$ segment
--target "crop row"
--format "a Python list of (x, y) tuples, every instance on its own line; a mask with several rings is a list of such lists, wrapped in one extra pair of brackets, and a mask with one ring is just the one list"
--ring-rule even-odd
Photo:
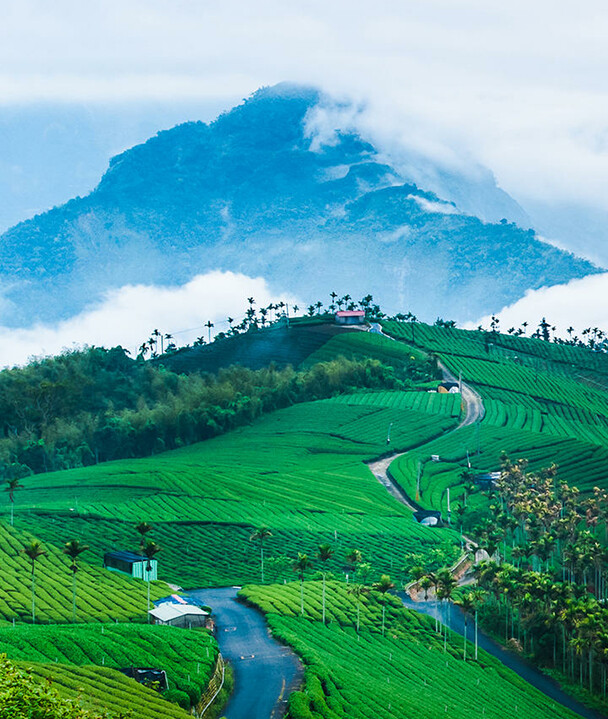
[(432, 414), (445, 414), (451, 417), (458, 418), (461, 410), (461, 398), (459, 394), (441, 394), (433, 392), (415, 392), (382, 391), (378, 392), (371, 392), (340, 395), (325, 402), (351, 405), (363, 405), (387, 407), (395, 409), (407, 409)]
[[(327, 602), (333, 620), (325, 626), (319, 621), (317, 604), (312, 615), (296, 616), (299, 604), (297, 587), (244, 588), (247, 599), (264, 610), (274, 635), (292, 646), (308, 667), (304, 692), (294, 692), (290, 698), (290, 716), (294, 719), (315, 716), (325, 719), (346, 716), (362, 719), (393, 719), (406, 716), (436, 717), (446, 715), (460, 719), (483, 715), (491, 719), (503, 718), (507, 705), (514, 716), (533, 717), (537, 719), (573, 719), (575, 715), (552, 701), (481, 650), (478, 661), (462, 662), (462, 639), (453, 635), (449, 639), (446, 652), (429, 619), (404, 609), (387, 596), (387, 630), (384, 637), (379, 630), (380, 600), (377, 595), (365, 595), (359, 605), (361, 628), (358, 634), (352, 622), (334, 621), (343, 611), (348, 619), (354, 614), (353, 599), (344, 586), (328, 585)], [(308, 582), (305, 586), (305, 607), (319, 597), (319, 586), (312, 588)]]
[(178, 706), (166, 700), (155, 691), (142, 685), (111, 668), (90, 666), (82, 667), (27, 662), (24, 666), (40, 679), (51, 683), (63, 698), (77, 699), (84, 709), (107, 712), (112, 716), (128, 716), (134, 719), (185, 719), (190, 715)]
[[(124, 621), (145, 616), (147, 608), (147, 589), (144, 583), (81, 561), (77, 577), (77, 614), (79, 621)], [(23, 553), (24, 546), (33, 539), (32, 535), (0, 524), (0, 618), (28, 620), (31, 616), (31, 563)], [(36, 613), (39, 621), (48, 622), (72, 621), (72, 574), (69, 568), (69, 559), (53, 544), (45, 544), (47, 554), (36, 561)], [(166, 585), (152, 582), (151, 594), (154, 599), (166, 595)]]
[(4, 653), (13, 660), (83, 666), (94, 665), (117, 669), (132, 667), (154, 667), (166, 670), (170, 688), (200, 695), (209, 682), (217, 656), (217, 644), (210, 634), (203, 630), (188, 631), (172, 627), (135, 624), (88, 624), (75, 626), (63, 625), (46, 626), (18, 625), (8, 628), (0, 628), (0, 653)]

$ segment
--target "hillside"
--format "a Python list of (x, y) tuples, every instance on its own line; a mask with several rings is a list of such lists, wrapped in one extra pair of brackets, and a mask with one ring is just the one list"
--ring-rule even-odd
[[(359, 330), (340, 331), (317, 317), (304, 321), (285, 343), (286, 328), (278, 325), (249, 332), (173, 356), (189, 365), (180, 382), (213, 368), (222, 376), (244, 376), (249, 392), (260, 377), (269, 388), (286, 374), (315, 391), (315, 377), (322, 379), (321, 395), (278, 408), (269, 406), (240, 427), (224, 426), (220, 435), (166, 452), (21, 477), (22, 489), (1, 505), (5, 592), (0, 592), (2, 617), (27, 621), (28, 575), (20, 548), (36, 536), (49, 551), (38, 563), (40, 612), (59, 624), (70, 621), (69, 572), (60, 548), (71, 538), (90, 544), (78, 576), (79, 619), (88, 623), (75, 628), (0, 627), (0, 648), (13, 660), (35, 662), (37, 677), (50, 672), (48, 663), (59, 660), (58, 686), (116, 680), (112, 673), (123, 658), (99, 667), (99, 653), (115, 653), (129, 638), (131, 655), (144, 657), (162, 627), (112, 629), (89, 653), (93, 667), (77, 659), (107, 618), (136, 619), (145, 595), (141, 582), (116, 575), (115, 585), (100, 567), (104, 551), (136, 547), (138, 521), (150, 522), (149, 538), (160, 545), (159, 578), (190, 589), (249, 584), (240, 596), (263, 610), (273, 633), (297, 652), (306, 667), (304, 690), (290, 695), (289, 719), (350, 717), (398, 719), (424, 702), (429, 719), (449, 715), (467, 717), (482, 706), (486, 716), (503, 716), (505, 697), (526, 716), (576, 716), (548, 699), (483, 651), (474, 657), (472, 646), (426, 617), (404, 609), (392, 591), (417, 584), (434, 599), (456, 600), (488, 630), (565, 682), (580, 681), (588, 688), (575, 690), (598, 705), (601, 701), (608, 569), (605, 558), (608, 494), (608, 354), (583, 346), (491, 331), (472, 331), (399, 319), (380, 318), (384, 336)], [(467, 425), (466, 394), (437, 392), (436, 360), (478, 393), (484, 410), (477, 422)], [(468, 546), (481, 563), (466, 579), (477, 582), (474, 594), (457, 584), (449, 569)], [(152, 378), (151, 388), (173, 381), (168, 357), (124, 367)], [(368, 385), (352, 386), (340, 369), (350, 362), (363, 373), (383, 368)], [(254, 370), (223, 363), (259, 361), (281, 347), (279, 367)], [(388, 491), (374, 461), (385, 456), (389, 480), (406, 494), (405, 504)], [(442, 519), (438, 527), (426, 527), (412, 518), (416, 508), (439, 511)], [(174, 397), (161, 394), (155, 411), (172, 416)], [(113, 704), (100, 693), (94, 705), (123, 706), (118, 682)], [(578, 646), (588, 647), (590, 622), (594, 622), (594, 655), (580, 653)], [(495, 486), (483, 483), (477, 475), (503, 471)], [(92, 580), (104, 587), (103, 606), (91, 595)], [(450, 600), (440, 604), (441, 621), (450, 622)], [(361, 661), (380, 669), (361, 680)], [(174, 676), (181, 687), (191, 670), (182, 667)], [(137, 716), (144, 697), (137, 694), (132, 705)], [(14, 509), (14, 527), (7, 526)]]
[[(528, 289), (560, 283), (598, 271), (593, 265), (540, 241), (534, 231), (499, 218), (489, 221), (465, 212), (469, 209), (416, 183), (390, 164), (370, 143), (352, 131), (337, 131), (330, 140), (316, 135), (310, 120), (316, 108), (331, 101), (314, 89), (288, 85), (263, 89), (209, 125), (193, 121), (164, 132), (114, 158), (94, 192), (13, 227), (0, 237), (0, 267), (6, 310), (0, 319), (4, 325), (18, 326), (68, 317), (101, 298), (108, 289), (130, 283), (179, 284), (214, 268), (263, 277), (279, 291), (287, 289), (310, 302), (329, 286), (348, 287), (355, 296), (370, 291), (388, 307), (409, 306), (431, 321), (449, 305), (452, 318), (463, 321), (492, 312), (520, 298)], [(483, 191), (508, 213), (509, 202), (490, 177)]]

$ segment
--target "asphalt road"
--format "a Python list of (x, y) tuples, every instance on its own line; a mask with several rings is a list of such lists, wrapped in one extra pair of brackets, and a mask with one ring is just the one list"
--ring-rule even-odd
[(230, 719), (278, 719), (284, 713), (289, 692), (298, 687), (302, 674), (301, 664), (293, 652), (270, 637), (264, 617), (261, 613), (236, 601), (237, 588), (214, 588), (188, 592), (212, 607), (217, 629), (216, 635), (221, 653), (231, 663), (234, 673), (234, 691), (222, 715)]
[[(589, 709), (561, 690), (557, 683), (530, 664), (520, 658), (515, 654), (504, 649), (492, 639), (479, 630), (478, 635), (478, 646), (497, 658), (506, 666), (550, 698), (586, 719), (607, 719), (604, 715)], [(438, 616), (443, 622), (443, 614), (437, 615), (435, 602), (413, 602), (404, 592), (399, 595), (406, 607), (431, 616)], [(451, 606), (451, 619), (447, 622), (449, 627), (460, 635), (464, 637), (464, 615), (458, 607)], [(474, 621), (469, 617), (467, 632), (467, 636), (470, 642), (474, 642)]]

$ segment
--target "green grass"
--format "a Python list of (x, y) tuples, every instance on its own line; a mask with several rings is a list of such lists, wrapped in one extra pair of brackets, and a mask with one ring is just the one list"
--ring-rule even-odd
[[(114, 572), (107, 571), (86, 561), (86, 553), (81, 559), (77, 576), (77, 621), (96, 622), (142, 620), (147, 616), (147, 587), (145, 583)], [(21, 550), (34, 538), (30, 533), (0, 523), (0, 618), (31, 621), (31, 563)], [(45, 541), (44, 546), (47, 553), (36, 562), (36, 614), (38, 622), (68, 622), (72, 620), (72, 574), (69, 568), (69, 560), (52, 541)], [(168, 587), (162, 582), (153, 582), (151, 586), (151, 598), (159, 598), (168, 594)]]
[(14, 628), (0, 628), (0, 653), (5, 653), (10, 660), (52, 664), (58, 668), (64, 666), (91, 667), (117, 669), (133, 667), (151, 667), (166, 670), (170, 690), (177, 689), (199, 696), (206, 688), (213, 672), (218, 653), (216, 641), (207, 630), (186, 630), (168, 626), (158, 626), (139, 624), (91, 624), (74, 626), (61, 625), (49, 626), (18, 625)]
[(327, 593), (327, 626), (321, 623), (321, 582), (306, 582), (305, 587), (305, 615), (300, 617), (300, 588), (298, 583), (265, 587), (245, 587), (240, 595), (265, 612), (273, 634), (294, 648), (307, 666), (304, 689), (290, 696), (289, 711), (290, 719), (333, 719), (344, 716), (360, 719), (395, 719), (403, 717), (451, 717), (465, 719), (475, 716), (502, 719), (508, 706), (510, 715), (542, 719), (574, 718), (578, 716), (550, 700), (485, 652), (480, 651), (478, 661), (462, 661), (462, 638), (452, 634), (444, 654), (443, 642), (433, 630), (431, 619), (403, 608), (395, 597), (386, 596), (386, 634), (382, 637), (380, 596), (374, 593), (362, 598), (360, 634), (356, 632), (356, 601), (344, 584), (329, 583)]
[(67, 699), (77, 700), (83, 709), (110, 713), (111, 716), (127, 715), (135, 719), (186, 719), (191, 714), (163, 698), (159, 693), (136, 682), (116, 670), (107, 667), (87, 666), (81, 667), (51, 664), (24, 662), (19, 664), (41, 682), (46, 681), (50, 682), (59, 695)]
[[(458, 400), (433, 398), (425, 393), (390, 393), (353, 395), (353, 402), (323, 401), (299, 405), (268, 415), (253, 425), (209, 441), (147, 459), (127, 460), (30, 478), (18, 496), (16, 522), (59, 544), (74, 537), (88, 542), (98, 563), (106, 549), (135, 548), (138, 538), (132, 525), (143, 519), (156, 525), (151, 537), (164, 548), (159, 557), (159, 577), (190, 587), (259, 580), (257, 548), (249, 539), (252, 529), (265, 524), (275, 535), (267, 542), (267, 557), (295, 556), (299, 550), (314, 554), (320, 543), (331, 542), (339, 551), (332, 569), (339, 572), (345, 552), (356, 545), (380, 573), (400, 565), (403, 554), (451, 538), (450, 532), (430, 532), (413, 521), (411, 512), (389, 495), (363, 463), (387, 451), (386, 436), (391, 424), (391, 450), (417, 446), (456, 426)], [(423, 401), (425, 412), (408, 408)]]

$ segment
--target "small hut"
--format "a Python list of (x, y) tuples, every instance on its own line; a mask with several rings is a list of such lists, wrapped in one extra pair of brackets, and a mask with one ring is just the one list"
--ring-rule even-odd
[(187, 628), (205, 626), (209, 613), (197, 606), (189, 604), (176, 604), (169, 602), (165, 602), (159, 606), (155, 607), (148, 612), (153, 619), (154, 624), (165, 625)]
[(344, 325), (360, 325), (365, 323), (365, 312), (362, 310), (341, 310), (335, 313), (335, 320), (337, 324)]
[[(153, 581), (157, 579), (157, 560), (153, 559), (148, 560), (145, 556), (128, 551), (112, 551), (104, 554), (104, 568), (122, 573), (135, 578)], [(150, 572), (147, 571), (148, 561), (150, 562)]]

